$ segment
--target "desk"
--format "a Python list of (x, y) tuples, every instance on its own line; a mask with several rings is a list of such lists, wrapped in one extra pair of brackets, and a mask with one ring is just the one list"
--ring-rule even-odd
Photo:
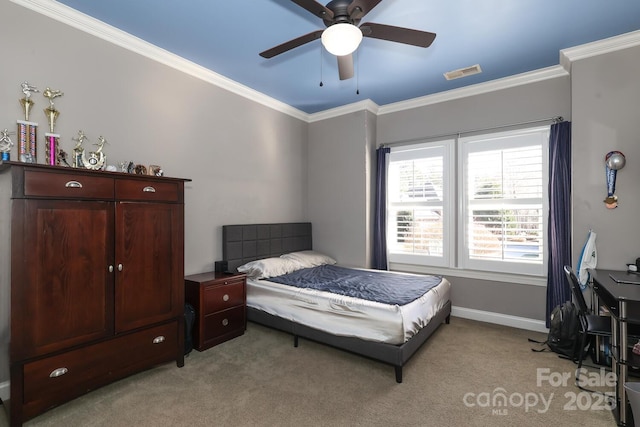
[(612, 336), (611, 340), (612, 358), (612, 370), (616, 375), (617, 382), (616, 391), (619, 425), (626, 426), (629, 412), (624, 384), (627, 379), (628, 367), (627, 350), (628, 346), (627, 337), (627, 322), (639, 323), (640, 307), (640, 285), (624, 284), (616, 283), (609, 274), (625, 274), (621, 271), (596, 269), (589, 270), (593, 280), (593, 288), (600, 302), (608, 308), (612, 316)]

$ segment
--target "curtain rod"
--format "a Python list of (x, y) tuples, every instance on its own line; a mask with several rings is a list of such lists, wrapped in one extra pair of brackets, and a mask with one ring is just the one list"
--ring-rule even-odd
[(384, 147), (399, 144), (407, 144), (412, 142), (419, 141), (426, 139), (430, 140), (453, 136), (460, 136), (465, 134), (469, 134), (479, 132), (483, 132), (501, 129), (505, 128), (522, 126), (532, 124), (547, 122), (551, 121), (554, 123), (559, 123), (564, 121), (564, 118), (561, 116), (557, 116), (548, 118), (516, 123), (514, 124), (502, 125), (500, 126), (463, 131), (452, 133), (443, 134), (435, 136), (431, 136), (424, 138), (419, 138), (407, 140), (381, 144), (381, 147)]

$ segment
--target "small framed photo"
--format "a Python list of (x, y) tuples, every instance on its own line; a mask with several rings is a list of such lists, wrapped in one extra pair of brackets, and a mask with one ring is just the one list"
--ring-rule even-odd
[(139, 164), (135, 166), (134, 173), (138, 175), (147, 175), (147, 170), (146, 166)]
[(149, 175), (158, 176), (163, 176), (163, 171), (160, 165), (149, 165), (148, 172)]

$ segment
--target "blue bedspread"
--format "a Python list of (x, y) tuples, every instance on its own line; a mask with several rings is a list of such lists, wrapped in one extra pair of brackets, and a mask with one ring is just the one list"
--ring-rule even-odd
[(333, 265), (322, 265), (322, 266), (298, 270), (291, 273), (268, 279), (269, 281), (296, 287), (313, 289), (392, 305), (402, 305), (412, 302), (440, 283), (442, 279), (438, 276), (425, 276), (400, 274), (389, 272), (352, 269)]

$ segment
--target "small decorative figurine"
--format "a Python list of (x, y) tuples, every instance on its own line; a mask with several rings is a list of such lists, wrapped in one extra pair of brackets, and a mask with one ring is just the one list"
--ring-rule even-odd
[(72, 167), (71, 166), (68, 162), (67, 157), (68, 156), (65, 150), (59, 149), (58, 152), (58, 160), (68, 167)]
[[(10, 151), (13, 145), (13, 143), (9, 136), (10, 134), (7, 128), (0, 132), (0, 143), (1, 161), (10, 161)], [(10, 133), (13, 134), (13, 132)]]
[(35, 103), (31, 98), (31, 92), (38, 92), (38, 90), (35, 86), (31, 85), (26, 81), (21, 84), (22, 93), (26, 96), (20, 100), (21, 106), (22, 104), (26, 122), (29, 121), (29, 117), (31, 109)]

